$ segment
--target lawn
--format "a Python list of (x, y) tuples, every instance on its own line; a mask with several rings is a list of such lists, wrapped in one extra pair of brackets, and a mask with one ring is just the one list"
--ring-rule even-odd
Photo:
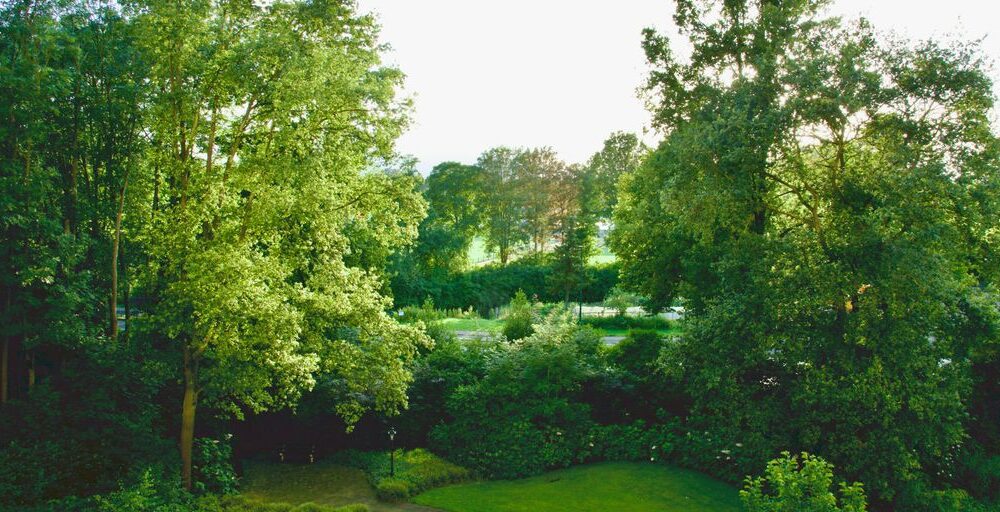
[[(504, 320), (495, 320), (472, 318), (448, 318), (441, 320), (441, 324), (448, 330), (453, 331), (501, 332), (504, 324)], [(598, 330), (602, 336), (627, 336), (629, 329), (599, 328)], [(681, 328), (675, 326), (669, 329), (657, 329), (657, 332), (662, 335), (669, 335), (681, 333)]]
[(269, 503), (286, 503), (294, 505), (310, 502), (322, 505), (339, 506), (358, 503), (367, 505), (372, 512), (401, 512), (419, 510), (416, 506), (405, 504), (392, 504), (379, 501), (366, 476), (361, 470), (347, 467), (324, 461), (313, 464), (281, 464), (257, 462), (246, 464), (245, 474), (241, 483), (242, 495), (249, 499)]
[(530, 512), (565, 511), (584, 512), (588, 511), (645, 512), (738, 512), (740, 508), (737, 489), (696, 472), (656, 464), (634, 463), (602, 463), (575, 467), (521, 480), (483, 482), (438, 488), (417, 496), (414, 501), (419, 504), (454, 512)]
[(499, 320), (493, 320), (473, 318), (447, 318), (440, 321), (446, 329), (453, 331), (471, 331), (498, 332), (502, 330), (503, 325), (503, 321)]
[[(631, 329), (601, 328), (596, 329), (603, 334), (601, 336), (627, 336)], [(679, 334), (683, 332), (682, 328), (675, 326), (668, 329), (654, 329), (660, 336), (674, 335)]]

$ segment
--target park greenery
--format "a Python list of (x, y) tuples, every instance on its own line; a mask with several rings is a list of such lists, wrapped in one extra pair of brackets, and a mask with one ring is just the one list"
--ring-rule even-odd
[[(411, 120), (412, 100), (401, 94), (404, 72), (384, 63), (377, 22), (349, 0), (171, 1), (10, 0), (0, 3), (0, 371), (0, 511), (198, 512), (399, 510), (405, 500), (449, 510), (680, 510), (847, 511), (984, 512), (1000, 508), (1000, 142), (996, 135), (993, 84), (976, 42), (904, 41), (861, 21), (828, 17), (824, 0), (674, 0), (679, 42), (650, 29), (641, 35), (650, 70), (643, 93), (661, 140), (651, 148), (633, 133), (614, 132), (586, 163), (564, 163), (552, 148), (487, 147), (474, 162), (443, 162), (424, 176), (393, 145)], [(613, 262), (593, 263), (599, 249), (613, 253)]]

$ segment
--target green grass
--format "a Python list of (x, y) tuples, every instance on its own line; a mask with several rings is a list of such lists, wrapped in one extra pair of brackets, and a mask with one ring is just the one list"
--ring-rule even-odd
[(396, 506), (379, 502), (367, 478), (361, 470), (347, 467), (324, 461), (313, 464), (300, 464), (248, 463), (245, 468), (245, 475), (241, 483), (242, 495), (250, 500), (271, 503), (288, 503), (294, 505), (311, 502), (323, 505), (341, 506), (357, 503), (368, 505), (373, 512), (385, 512), (402, 510)]
[[(468, 331), (491, 332), (499, 332), (503, 330), (504, 320), (494, 320), (470, 318), (448, 318), (441, 320), (441, 324), (449, 331)], [(603, 328), (597, 328), (602, 336), (627, 336), (629, 329)], [(656, 331), (662, 335), (669, 335), (681, 333), (681, 328), (675, 326), (668, 329), (657, 329)]]
[(503, 326), (503, 321), (499, 320), (492, 320), (472, 318), (448, 318), (441, 321), (441, 323), (448, 331), (474, 331), (497, 332), (501, 331)]
[[(602, 336), (627, 336), (630, 329), (604, 328), (598, 328), (597, 330), (602, 333)], [(674, 327), (669, 329), (655, 329), (656, 332), (662, 336), (679, 334), (683, 331), (678, 327)]]
[(696, 472), (660, 465), (637, 463), (603, 463), (565, 469), (522, 480), (484, 482), (451, 486), (431, 490), (414, 498), (416, 503), (454, 512), (541, 512), (555, 511), (677, 512), (736, 512), (740, 510), (737, 489)]
[(597, 254), (590, 256), (587, 260), (588, 265), (602, 265), (606, 264), (613, 263), (617, 260), (617, 256), (612, 253), (606, 254)]

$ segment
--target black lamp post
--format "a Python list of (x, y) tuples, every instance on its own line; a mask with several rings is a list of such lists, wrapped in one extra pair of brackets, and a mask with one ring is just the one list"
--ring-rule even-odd
[(394, 440), (396, 433), (395, 427), (389, 427), (387, 432), (390, 440), (390, 477), (394, 477)]

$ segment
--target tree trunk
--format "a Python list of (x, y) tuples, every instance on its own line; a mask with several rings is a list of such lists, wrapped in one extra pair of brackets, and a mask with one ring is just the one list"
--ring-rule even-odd
[(112, 341), (116, 341), (118, 336), (118, 322), (117, 311), (118, 289), (118, 262), (124, 201), (128, 180), (128, 171), (126, 171), (121, 189), (119, 193), (115, 225), (115, 230), (111, 258), (111, 290), (110, 299), (111, 337)]
[(192, 454), (197, 396), (196, 387), (196, 373), (195, 364), (189, 347), (184, 348), (184, 392), (182, 406), (182, 420), (180, 436), (180, 447), (182, 463), (182, 480), (184, 487), (188, 491), (192, 490)]
[(130, 292), (128, 272), (128, 261), (126, 258), (127, 252), (123, 244), (120, 250), (122, 261), (124, 288), (124, 298), (123, 296), (125, 319), (125, 343), (128, 344), (130, 337), (131, 318), (130, 297)]
[(9, 351), (9, 338), (5, 336), (3, 341), (2, 356), (2, 361), (0, 361), (0, 404), (6, 403), (8, 400), (8, 383)]
[(28, 388), (29, 394), (33, 389), (36, 381), (35, 360), (35, 356), (33, 352), (28, 356)]

